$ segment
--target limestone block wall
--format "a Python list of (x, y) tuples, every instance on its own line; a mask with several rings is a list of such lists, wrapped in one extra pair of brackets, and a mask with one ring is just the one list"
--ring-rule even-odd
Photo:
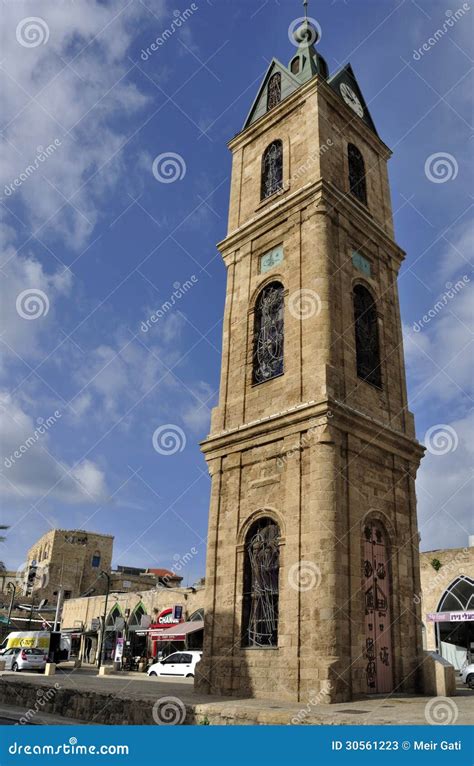
[[(437, 611), (440, 602), (446, 590), (460, 576), (470, 577), (474, 581), (474, 547), (467, 546), (463, 548), (436, 550), (421, 552), (420, 557), (421, 589), (418, 595), (418, 599), (421, 603), (421, 615), (425, 629), (426, 650), (436, 650), (436, 639), (435, 624), (427, 621), (426, 615)], [(442, 564), (438, 570), (433, 567), (434, 560)]]

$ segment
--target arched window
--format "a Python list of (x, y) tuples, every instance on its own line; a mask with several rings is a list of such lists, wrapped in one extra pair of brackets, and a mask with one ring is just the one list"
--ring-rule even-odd
[(91, 561), (91, 566), (94, 568), (98, 568), (100, 565), (101, 560), (100, 551), (96, 550), (93, 555)]
[(275, 106), (280, 103), (281, 99), (281, 75), (279, 72), (275, 72), (269, 80), (267, 90), (267, 110), (271, 109)]
[(281, 140), (275, 140), (267, 147), (262, 157), (261, 184), (261, 200), (265, 199), (278, 191), (282, 188), (283, 172), (283, 149)]
[(129, 620), (129, 628), (137, 628), (141, 626), (141, 619), (146, 613), (144, 606), (140, 602), (134, 610)]
[(118, 605), (114, 605), (107, 617), (105, 626), (107, 630), (119, 630), (123, 629), (119, 627), (120, 623), (116, 624), (116, 620), (123, 620), (121, 611)]
[(367, 693), (390, 693), (393, 688), (391, 625), (392, 621), (391, 608), (391, 591), (390, 554), (388, 541), (384, 528), (376, 519), (365, 522), (363, 530), (363, 583), (365, 622), (365, 639), (364, 652)]
[(255, 309), (253, 351), (253, 383), (260, 383), (282, 374), (284, 370), (283, 362), (284, 344), (284, 292), (283, 285), (278, 282), (272, 282), (263, 288), (257, 300)]
[(359, 284), (354, 287), (353, 294), (356, 353), (357, 375), (366, 381), (380, 388), (382, 384), (381, 377), (381, 370), (377, 312), (376, 305), (370, 293), (364, 286)]
[(440, 612), (447, 611), (451, 612), (458, 611), (469, 611), (474, 609), (474, 580), (466, 576), (461, 576), (452, 583), (444, 593), (440, 601), (437, 611)]
[(365, 163), (362, 155), (359, 149), (354, 144), (348, 144), (348, 151), (349, 175), (349, 185), (351, 193), (365, 205), (367, 205), (367, 189), (366, 182)]
[(243, 646), (261, 647), (278, 645), (279, 569), (279, 543), (280, 535), (278, 526), (271, 518), (261, 518), (252, 525), (245, 539), (244, 566), (242, 640)]

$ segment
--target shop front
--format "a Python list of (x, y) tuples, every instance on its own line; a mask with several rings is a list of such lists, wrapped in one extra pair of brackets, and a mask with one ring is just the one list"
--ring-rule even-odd
[(464, 576), (454, 581), (444, 593), (439, 603), (437, 612), (426, 614), (427, 622), (434, 624), (436, 635), (436, 643), (437, 649), (441, 656), (460, 670), (466, 659), (472, 662), (474, 657), (474, 582), (471, 578)]

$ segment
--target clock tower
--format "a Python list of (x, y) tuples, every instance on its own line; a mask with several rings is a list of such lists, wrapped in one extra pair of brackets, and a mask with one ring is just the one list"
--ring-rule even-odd
[(421, 657), (421, 625), (416, 596), (419, 592), (418, 538), (414, 482), (421, 455), (407, 401), (397, 278), (404, 254), (395, 242), (387, 167), (390, 151), (379, 136), (350, 64), (331, 75), (317, 48), (318, 31), (308, 18), (295, 31), (296, 50), (287, 67), (273, 59), (241, 131), (229, 144), (233, 159), (228, 234), (219, 247), (228, 270), (219, 405), (213, 410), (211, 432), (202, 446), (212, 479), (206, 578), (205, 643), (197, 679), (198, 688), (214, 693), (303, 701), (338, 702), (366, 694), (415, 691)]

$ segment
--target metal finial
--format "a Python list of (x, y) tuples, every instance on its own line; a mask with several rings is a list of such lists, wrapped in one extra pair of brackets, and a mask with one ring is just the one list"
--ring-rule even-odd
[(305, 18), (307, 18), (308, 0), (303, 0), (304, 9), (305, 13)]

